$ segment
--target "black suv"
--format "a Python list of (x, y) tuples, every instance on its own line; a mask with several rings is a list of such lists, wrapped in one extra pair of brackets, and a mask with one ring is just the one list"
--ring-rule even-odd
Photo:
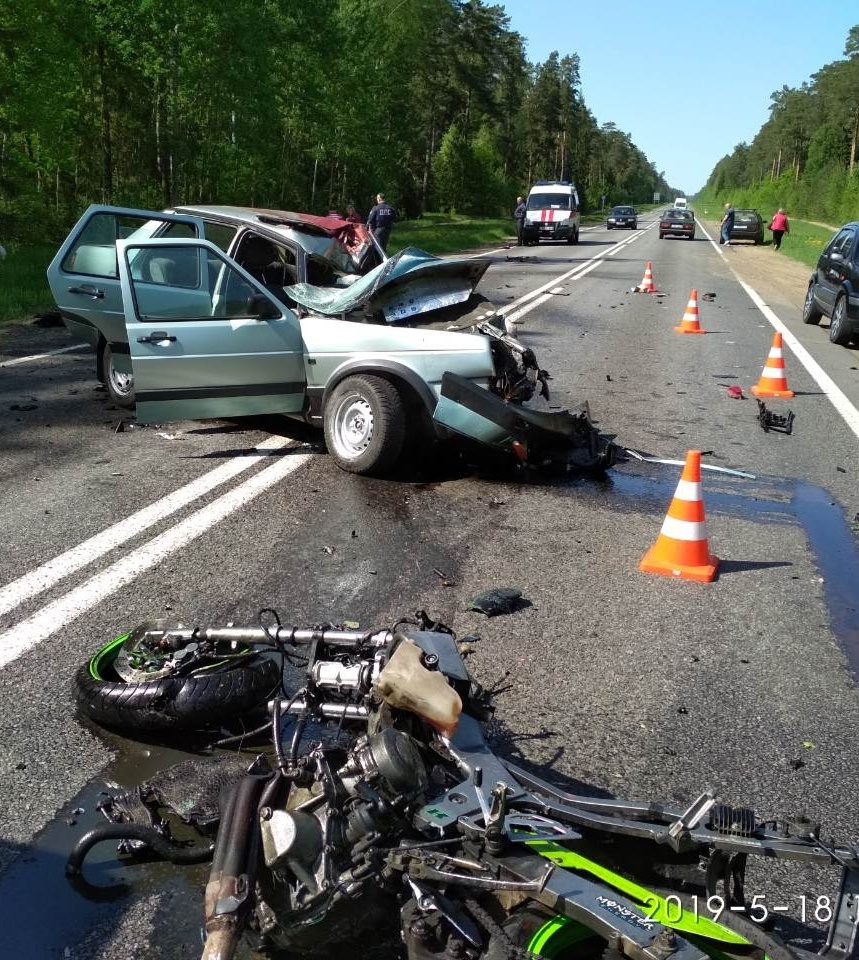
[(803, 309), (803, 321), (807, 324), (818, 324), (823, 315), (830, 317), (829, 338), (831, 342), (845, 346), (852, 340), (859, 340), (859, 222), (854, 221), (842, 226), (824, 249), (811, 276)]
[(755, 209), (736, 209), (734, 223), (730, 236), (730, 241), (743, 240), (751, 240), (756, 246), (764, 243), (764, 228), (763, 219)]

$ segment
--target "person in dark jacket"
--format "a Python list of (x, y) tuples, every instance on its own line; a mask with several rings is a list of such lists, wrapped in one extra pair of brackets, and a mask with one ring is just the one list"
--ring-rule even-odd
[(720, 224), (720, 244), (730, 244), (731, 233), (734, 227), (735, 211), (731, 203), (725, 203), (725, 211)]
[(517, 246), (524, 245), (524, 226), (527, 212), (527, 208), (523, 196), (517, 197), (517, 205), (513, 214), (516, 224)]
[(385, 200), (384, 194), (379, 193), (376, 198), (376, 203), (369, 212), (366, 225), (371, 229), (381, 249), (386, 252), (391, 229), (397, 215), (396, 208)]

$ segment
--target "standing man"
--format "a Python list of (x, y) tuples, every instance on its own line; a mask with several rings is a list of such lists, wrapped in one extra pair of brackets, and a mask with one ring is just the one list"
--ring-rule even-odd
[(725, 204), (725, 212), (721, 221), (720, 244), (730, 244), (730, 237), (734, 226), (735, 212), (730, 202)]
[(396, 208), (385, 200), (384, 194), (380, 193), (376, 195), (376, 203), (369, 212), (366, 225), (373, 233), (381, 249), (386, 252), (391, 229), (397, 215)]
[(523, 196), (517, 196), (517, 205), (513, 214), (516, 224), (517, 246), (522, 246), (524, 243), (524, 225), (526, 218), (527, 209)]

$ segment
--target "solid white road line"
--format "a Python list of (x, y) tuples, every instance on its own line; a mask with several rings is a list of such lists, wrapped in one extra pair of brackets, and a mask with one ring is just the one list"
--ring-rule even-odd
[(27, 356), (0, 362), (0, 367), (5, 367), (22, 364), (43, 359), (57, 355), (89, 348), (89, 344), (79, 344), (62, 348), (40, 354)]
[(223, 519), (308, 462), (314, 454), (285, 455), (273, 464), (104, 570), (79, 587), (43, 608), (33, 616), (0, 634), (0, 667), (5, 666), (39, 643), (48, 638), (106, 598), (130, 583), (142, 573), (155, 566), (175, 551), (191, 542)]
[(145, 508), (106, 529), (0, 589), (0, 617), (31, 597), (52, 587), (59, 581), (87, 565), (163, 519), (175, 513), (211, 490), (257, 464), (268, 456), (266, 452), (287, 446), (291, 441), (278, 437), (271, 437), (258, 445), (259, 454), (236, 457)]
[(754, 289), (742, 279), (737, 271), (731, 264), (731, 258), (726, 255), (724, 249), (702, 228), (703, 232), (719, 254), (726, 260), (732, 273), (739, 284), (746, 292), (756, 306), (775, 330), (782, 333), (783, 340), (842, 417), (849, 429), (859, 438), (859, 411), (807, 350)]
[(744, 281), (732, 270), (740, 284), (776, 331), (782, 333), (783, 340), (791, 350), (835, 408), (855, 435), (859, 438), (859, 411), (810, 354), (754, 289)]

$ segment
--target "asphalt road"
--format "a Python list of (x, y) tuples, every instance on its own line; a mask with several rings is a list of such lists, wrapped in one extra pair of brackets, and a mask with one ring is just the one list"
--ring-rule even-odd
[[(682, 468), (629, 458), (602, 480), (517, 478), (469, 473), (453, 462), (420, 465), (383, 481), (347, 476), (326, 457), (320, 437), (286, 421), (189, 423), (117, 431), (123, 416), (94, 384), (92, 354), (76, 351), (26, 358), (71, 345), (63, 330), (7, 330), (0, 341), (0, 543), (0, 708), (4, 729), (0, 754), (0, 896), (14, 923), (0, 955), (33, 958), (169, 960), (198, 956), (203, 873), (132, 867), (109, 872), (113, 851), (99, 848), (89, 879), (119, 878), (129, 885), (114, 898), (72, 889), (62, 874), (68, 848), (95, 819), (94, 804), (107, 783), (129, 788), (179, 755), (102, 733), (75, 718), (70, 678), (96, 646), (141, 621), (161, 615), (191, 623), (254, 622), (260, 608), (275, 607), (285, 623), (344, 621), (382, 625), (421, 607), (460, 632), (481, 635), (469, 667), (487, 685), (506, 675), (511, 688), (497, 700), (496, 747), (528, 764), (550, 765), (573, 789), (689, 801), (707, 787), (766, 816), (805, 812), (842, 840), (859, 840), (856, 733), (859, 728), (856, 524), (859, 520), (856, 351), (831, 346), (823, 329), (802, 327), (797, 300), (770, 288), (759, 303), (740, 283), (745, 247), (721, 251), (706, 239), (661, 241), (647, 217), (637, 232), (583, 231), (581, 244), (497, 250), (480, 289), (507, 313), (553, 378), (552, 408), (588, 401), (593, 418), (626, 448), (680, 462), (691, 448), (705, 451), (704, 463), (752, 474), (752, 478), (705, 470), (703, 484), (710, 549), (722, 560), (717, 581), (705, 585), (640, 573), (637, 562), (656, 540)], [(749, 388), (758, 381), (772, 341), (775, 323), (786, 331), (786, 374), (795, 398), (766, 402), (771, 412), (796, 415), (792, 434), (762, 430)], [(493, 620), (466, 610), (468, 598), (496, 585), (519, 587), (531, 606)], [(786, 887), (787, 870), (777, 871), (772, 894), (798, 909), (798, 896), (833, 893), (831, 872), (802, 870), (800, 888)], [(702, 337), (676, 334), (692, 287), (699, 290)], [(650, 260), (659, 295), (632, 293)], [(726, 388), (741, 385), (748, 399), (731, 399)]]

